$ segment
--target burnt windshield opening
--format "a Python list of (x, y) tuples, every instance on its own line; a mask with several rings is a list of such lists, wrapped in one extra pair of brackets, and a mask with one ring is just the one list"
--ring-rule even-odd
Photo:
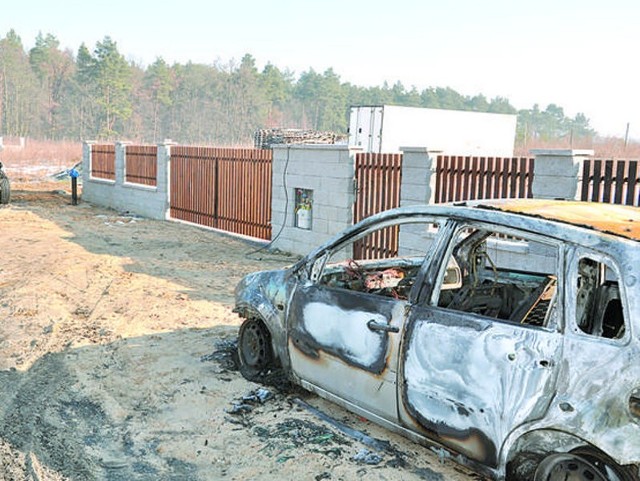
[(338, 246), (327, 255), (317, 260), (313, 268), (318, 272), (317, 279), (318, 284), (333, 288), (349, 290), (407, 301), (421, 269), (426, 255), (437, 236), (440, 228), (437, 222), (430, 220), (415, 221), (407, 224), (401, 218), (398, 223), (367, 232)]

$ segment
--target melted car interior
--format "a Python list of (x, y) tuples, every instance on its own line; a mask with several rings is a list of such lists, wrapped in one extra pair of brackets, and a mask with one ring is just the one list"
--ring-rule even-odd
[[(553, 309), (556, 291), (558, 262), (558, 247), (540, 241), (506, 236), (492, 231), (475, 228), (464, 228), (459, 230), (449, 250), (449, 257), (441, 276), (437, 306), (513, 322), (539, 326), (546, 325)], [(417, 236), (421, 235), (422, 243), (414, 242), (414, 249), (404, 249), (403, 256), (393, 253), (373, 253), (374, 260), (361, 258), (371, 253), (366, 250), (367, 240), (376, 237), (377, 233), (370, 234), (363, 239), (355, 241), (352, 246), (333, 253), (330, 259), (335, 262), (326, 266), (319, 280), (321, 284), (331, 287), (363, 292), (399, 299), (407, 299), (423, 261), (425, 253), (438, 230), (438, 224), (430, 223), (420, 228), (413, 226), (401, 226)], [(376, 255), (385, 258), (375, 259)]]
[(536, 240), (504, 235), (488, 230), (473, 228), (460, 229), (450, 249), (448, 265), (455, 264), (459, 266), (461, 274), (460, 287), (455, 289), (441, 289), (436, 302), (439, 307), (471, 313), (521, 324), (545, 326), (554, 312), (557, 281), (558, 259), (558, 248), (550, 244), (546, 244)]
[(399, 299), (407, 299), (422, 262), (423, 258), (415, 259), (404, 258), (400, 260), (399, 259), (379, 261), (357, 261), (350, 259), (342, 263), (328, 266), (320, 282), (328, 286), (369, 293)]
[[(471, 313), (508, 322), (533, 326), (547, 326), (555, 316), (560, 252), (559, 246), (535, 236), (500, 232), (489, 229), (469, 226), (458, 229), (447, 251), (447, 258), (440, 275), (439, 286), (434, 294), (433, 304), (442, 308)], [(369, 244), (374, 245), (375, 236), (384, 235), (384, 229), (356, 240), (322, 260), (323, 269), (318, 283), (330, 287), (368, 293), (403, 300), (407, 299), (422, 265), (425, 254), (438, 231), (438, 223), (424, 223), (422, 227), (401, 225), (405, 240), (415, 233), (414, 247), (382, 252), (367, 250)], [(581, 333), (608, 338), (621, 338), (625, 332), (625, 324), (617, 276), (611, 266), (604, 262), (585, 257), (578, 262), (576, 297), (576, 323)]]

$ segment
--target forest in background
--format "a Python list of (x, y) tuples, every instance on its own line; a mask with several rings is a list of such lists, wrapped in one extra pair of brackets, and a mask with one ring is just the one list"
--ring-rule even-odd
[(109, 140), (124, 139), (152, 144), (168, 137), (182, 144), (200, 144), (224, 146), (252, 145), (255, 130), (265, 128), (299, 128), (346, 133), (349, 107), (353, 105), (393, 105), (518, 114), (517, 143), (520, 148), (548, 143), (584, 147), (596, 134), (583, 113), (569, 118), (560, 106), (551, 104), (542, 109), (536, 104), (530, 109), (518, 110), (504, 97), (488, 99), (484, 95), (466, 96), (448, 87), (431, 87), (421, 91), (401, 84), (364, 87), (341, 81), (340, 76), (330, 68), (322, 73), (310, 69), (299, 74), (270, 64), (259, 70), (253, 57), (247, 53), (240, 61), (218, 62), (208, 65), (192, 63), (170, 65), (161, 58), (146, 67), (126, 60), (108, 35), (91, 50), (83, 43), (76, 53), (64, 48), (53, 34), (38, 34), (33, 48), (26, 50), (19, 35), (11, 29), (0, 41), (0, 135), (29, 137), (44, 140)]

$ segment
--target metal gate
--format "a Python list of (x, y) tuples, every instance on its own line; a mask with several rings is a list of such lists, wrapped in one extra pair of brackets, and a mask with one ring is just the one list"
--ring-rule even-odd
[(174, 146), (171, 151), (170, 196), (170, 217), (231, 232), (267, 240), (271, 240), (271, 190), (272, 150)]
[[(354, 223), (382, 211), (400, 206), (400, 195), (402, 164), (402, 154), (357, 153), (355, 161), (356, 198), (354, 208)], [(399, 233), (398, 226), (377, 231), (356, 242), (354, 246), (354, 259), (378, 259), (398, 256)]]

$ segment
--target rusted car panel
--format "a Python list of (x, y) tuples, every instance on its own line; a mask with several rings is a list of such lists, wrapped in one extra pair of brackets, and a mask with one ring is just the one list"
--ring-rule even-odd
[[(640, 246), (636, 240), (638, 209), (556, 201), (492, 201), (469, 204), (403, 208), (372, 216), (318, 248), (288, 270), (252, 274), (242, 281), (236, 291), (237, 310), (245, 317), (265, 324), (264, 332), (255, 328), (239, 338), (241, 365), (260, 360), (259, 371), (271, 368), (269, 354), (261, 356), (268, 343), (276, 360), (296, 382), (423, 443), (447, 450), (457, 459), (494, 478), (551, 481), (577, 467), (587, 479), (638, 481), (640, 460), (640, 315)], [(367, 261), (351, 259), (353, 241), (392, 224), (399, 226), (401, 254), (395, 258)]]
[(560, 222), (587, 227), (601, 232), (614, 234), (636, 240), (640, 240), (640, 212), (635, 209), (620, 205), (577, 202), (562, 202), (534, 199), (510, 199), (507, 200), (483, 201), (481, 205), (486, 208), (493, 208), (507, 212), (526, 214)]

